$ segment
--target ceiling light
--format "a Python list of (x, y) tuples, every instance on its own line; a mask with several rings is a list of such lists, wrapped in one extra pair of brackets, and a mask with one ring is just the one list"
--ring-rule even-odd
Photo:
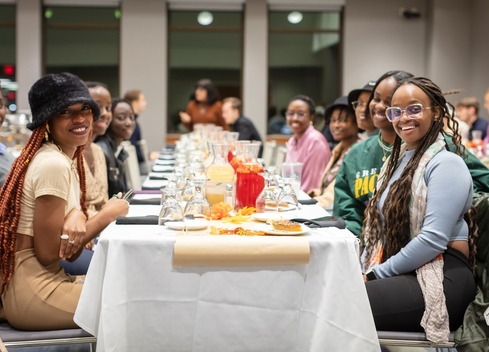
[(210, 25), (213, 21), (213, 16), (211, 12), (207, 11), (203, 11), (199, 13), (197, 17), (197, 20), (199, 24), (205, 26)]
[(297, 11), (292, 11), (294, 12), (290, 12), (287, 17), (288, 21), (292, 24), (297, 24), (301, 22), (303, 18), (303, 16), (301, 12)]

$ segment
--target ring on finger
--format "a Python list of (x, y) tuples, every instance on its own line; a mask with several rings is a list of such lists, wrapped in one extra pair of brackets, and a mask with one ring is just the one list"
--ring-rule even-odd
[(63, 240), (68, 240), (69, 238), (68, 234), (63, 234), (59, 237)]
[(75, 240), (71, 240), (67, 242), (70, 243), (72, 245), (74, 245), (75, 244)]

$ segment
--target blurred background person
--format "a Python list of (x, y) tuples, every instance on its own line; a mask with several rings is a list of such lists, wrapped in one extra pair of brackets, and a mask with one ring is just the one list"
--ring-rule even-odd
[(306, 192), (311, 189), (317, 187), (320, 183), (322, 174), (331, 156), (331, 152), (327, 142), (323, 135), (312, 127), (315, 110), (315, 106), (314, 102), (310, 97), (303, 95), (297, 95), (290, 100), (286, 114), (287, 122), (294, 135), (287, 141), (287, 147), (286, 162), (303, 162), (301, 178), (301, 189)]
[(472, 138), (472, 131), (481, 131), (482, 135), (481, 140), (485, 139), (489, 123), (485, 120), (478, 116), (479, 110), (479, 101), (474, 97), (463, 97), (456, 105), (456, 116), (462, 121), (468, 124), (470, 128), (469, 131), (468, 138), (471, 142)]
[[(240, 133), (239, 134), (238, 140), (243, 140), (258, 141), (263, 142), (257, 130), (252, 121), (248, 118), (242, 115), (242, 105), (241, 100), (235, 97), (230, 97), (225, 99), (224, 100), (222, 106), (222, 116), (224, 120), (229, 126), (231, 131)], [(260, 146), (260, 150), (258, 156), (261, 157), (262, 151), (262, 146)]]
[(313, 125), (316, 130), (321, 131), (324, 127), (326, 124), (325, 114), (325, 110), (324, 106), (316, 106), (314, 119), (313, 121)]
[(357, 89), (352, 90), (348, 95), (348, 103), (353, 109), (355, 113), (356, 120), (359, 131), (359, 137), (362, 141), (378, 133), (378, 130), (375, 126), (373, 121), (371, 117), (366, 113), (367, 103), (375, 85), (377, 81), (369, 81), (363, 88)]
[(124, 162), (128, 156), (127, 152), (120, 146), (122, 142), (129, 139), (133, 133), (135, 126), (135, 116), (131, 105), (127, 100), (117, 98), (112, 101), (112, 120), (108, 127), (105, 135), (97, 137), (96, 142), (103, 150), (106, 162), (108, 185), (108, 196), (109, 198), (118, 193), (128, 191), (124, 170)]
[[(6, 150), (6, 146), (0, 142), (0, 188), (1, 188), (15, 158), (11, 153)], [(1, 127), (5, 119), (6, 114), (6, 110), (5, 101), (3, 93), (1, 86), (0, 87), (0, 127)]]
[(222, 126), (224, 130), (229, 130), (229, 128), (222, 116), (222, 104), (217, 90), (210, 79), (201, 79), (196, 84), (195, 91), (191, 96), (186, 108), (186, 112), (180, 112), (180, 119), (182, 123), (189, 131), (193, 131), (193, 125), (198, 123), (209, 124), (213, 124), (217, 126)]
[(145, 175), (148, 173), (147, 168), (145, 156), (144, 156), (140, 146), (140, 142), (142, 139), (142, 135), (140, 126), (138, 122), (138, 119), (140, 115), (146, 108), (147, 103), (145, 99), (144, 95), (141, 90), (137, 89), (125, 92), (124, 99), (130, 102), (135, 115), (135, 128), (133, 133), (130, 139), (132, 145), (134, 145), (136, 150), (141, 175)]

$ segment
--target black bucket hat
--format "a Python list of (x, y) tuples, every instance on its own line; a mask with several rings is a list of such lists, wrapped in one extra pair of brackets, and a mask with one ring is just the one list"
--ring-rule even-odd
[(359, 89), (352, 90), (348, 95), (348, 102), (349, 106), (353, 109), (352, 103), (358, 100), (359, 95), (363, 92), (365, 91), (370, 92), (372, 92), (375, 86), (376, 82), (377, 81), (369, 81), (363, 88)]
[(337, 98), (334, 102), (326, 107), (325, 113), (325, 117), (326, 123), (329, 123), (329, 121), (333, 112), (336, 107), (345, 107), (351, 112), (352, 112), (351, 108), (348, 103), (348, 99), (346, 95), (341, 97)]
[(72, 105), (80, 103), (86, 103), (90, 105), (93, 113), (94, 121), (98, 119), (100, 115), (100, 109), (97, 103), (91, 97), (85, 83), (78, 77), (70, 73), (62, 73), (58, 74), (49, 74), (36, 81), (29, 91), (28, 98), (32, 115), (32, 122), (26, 125), (31, 131), (43, 125), (55, 114), (61, 110)]

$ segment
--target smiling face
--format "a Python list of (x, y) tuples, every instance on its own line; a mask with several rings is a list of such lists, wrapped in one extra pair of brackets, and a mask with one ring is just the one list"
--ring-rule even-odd
[(56, 113), (49, 121), (50, 137), (62, 150), (66, 154), (71, 157), (73, 157), (77, 147), (87, 144), (89, 139), (90, 131), (93, 121), (93, 114), (89, 105), (85, 103), (78, 103), (70, 106)]
[(106, 88), (99, 86), (93, 88), (89, 88), (90, 95), (100, 107), (101, 114), (98, 120), (94, 122), (93, 127), (93, 137), (104, 135), (107, 129), (111, 122), (112, 118), (111, 106), (112, 102), (111, 97), (109, 92)]
[(297, 99), (289, 103), (286, 114), (287, 123), (294, 134), (299, 139), (305, 131), (309, 126), (315, 115), (311, 115), (310, 112), (309, 105), (305, 101)]
[(331, 115), (329, 124), (331, 133), (333, 137), (336, 141), (340, 141), (351, 140), (355, 141), (357, 138), (358, 129), (355, 118), (352, 114), (340, 108), (335, 108)]
[(358, 127), (359, 128), (368, 132), (372, 131), (376, 128), (371, 117), (366, 116), (366, 109), (367, 105), (371, 92), (367, 91), (362, 91), (359, 96), (357, 100), (358, 103), (355, 109), (355, 114)]
[(377, 128), (381, 129), (392, 130), (392, 125), (387, 119), (385, 115), (386, 110), (389, 106), (392, 94), (393, 91), (397, 84), (397, 82), (393, 77), (388, 77), (379, 83), (374, 92), (373, 98), (370, 102), (369, 107), (370, 115), (373, 119), (373, 123)]
[(135, 116), (130, 105), (126, 102), (119, 102), (115, 107), (113, 111), (113, 118), (112, 122), (109, 127), (109, 131), (116, 141), (118, 146), (123, 140), (130, 139), (135, 127)]
[(408, 106), (414, 104), (421, 104), (423, 108), (417, 119), (410, 119), (404, 111), (403, 112), (400, 119), (392, 123), (395, 131), (406, 144), (408, 150), (414, 150), (419, 146), (430, 129), (435, 116), (440, 114), (440, 108), (432, 108), (430, 99), (420, 88), (412, 84), (405, 84), (397, 89), (392, 98), (391, 107), (397, 107), (403, 110)]

